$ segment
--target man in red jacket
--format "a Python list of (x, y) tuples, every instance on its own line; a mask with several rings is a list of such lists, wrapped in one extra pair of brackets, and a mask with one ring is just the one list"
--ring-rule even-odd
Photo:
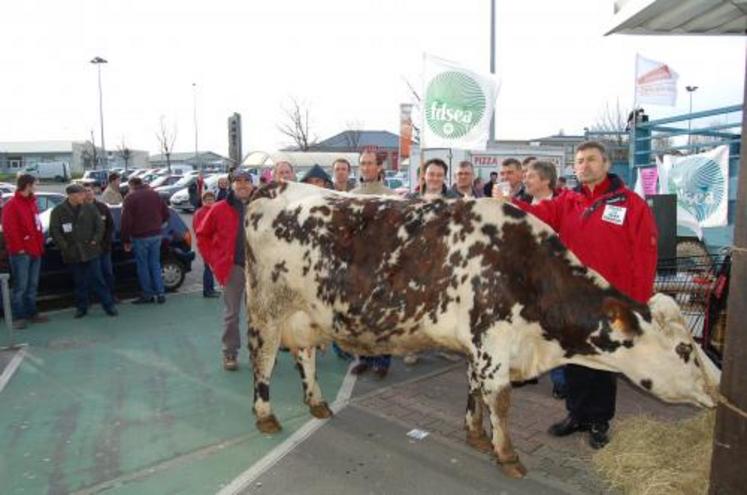
[(204, 218), (197, 226), (196, 235), (200, 252), (204, 260), (211, 268), (217, 280), (224, 288), (223, 294), (224, 304), (223, 362), (224, 370), (233, 371), (238, 370), (237, 355), (240, 347), (239, 316), (242, 302), (245, 292), (245, 247), (244, 218), (246, 206), (253, 190), (252, 177), (248, 172), (237, 170), (231, 174), (231, 190), (226, 199), (215, 203)]
[(161, 235), (162, 225), (169, 220), (169, 209), (159, 195), (139, 178), (133, 178), (128, 181), (129, 191), (123, 202), (121, 221), (121, 237), (125, 250), (134, 252), (139, 283), (142, 295), (132, 303), (143, 304), (157, 302), (161, 304), (165, 302), (165, 290), (162, 278), (160, 258), (162, 240)]
[[(578, 145), (574, 170), (580, 184), (575, 190), (565, 190), (557, 197), (532, 205), (519, 201), (513, 201), (521, 208), (534, 214), (554, 229), (568, 248), (587, 266), (595, 270), (617, 289), (639, 302), (646, 303), (652, 294), (657, 261), (657, 232), (652, 213), (645, 201), (625, 186), (619, 177), (609, 173), (610, 162), (604, 146), (597, 142), (589, 141)], [(616, 389), (616, 374), (609, 372), (569, 364), (566, 368), (567, 393), (566, 406), (569, 414), (566, 419), (552, 426), (549, 431), (552, 435), (563, 436), (582, 431), (590, 431), (590, 446), (601, 449), (608, 441), (607, 432), (615, 411)], [(501, 192), (496, 190), (493, 197), (501, 197)]]
[(23, 174), (17, 178), (17, 190), (4, 207), (2, 213), (2, 226), (13, 282), (12, 294), (13, 328), (18, 329), (26, 328), (27, 322), (40, 323), (49, 321), (47, 317), (38, 313), (36, 306), (36, 297), (42, 256), (44, 251), (44, 239), (35, 196), (36, 179), (32, 175)]

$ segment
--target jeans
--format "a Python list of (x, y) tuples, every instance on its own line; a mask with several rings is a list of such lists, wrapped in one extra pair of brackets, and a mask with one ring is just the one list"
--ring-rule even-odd
[(11, 297), (12, 309), (14, 318), (19, 319), (26, 319), (31, 318), (38, 313), (36, 306), (36, 300), (40, 269), (41, 265), (41, 258), (31, 256), (26, 254), (9, 256), (9, 261), (13, 282)]
[(162, 278), (160, 258), (161, 240), (161, 235), (144, 238), (136, 238), (132, 240), (132, 245), (137, 267), (137, 272), (139, 283), (143, 297), (148, 298), (164, 295), (164, 286)]
[(89, 290), (93, 289), (105, 309), (111, 309), (114, 305), (113, 298), (111, 293), (106, 286), (101, 270), (101, 263), (98, 257), (88, 261), (77, 263), (71, 263), (70, 266), (73, 275), (75, 287), (75, 300), (76, 308), (80, 311), (87, 311), (89, 304)]
[(551, 380), (554, 386), (559, 387), (566, 387), (565, 370), (564, 366), (559, 366), (559, 367), (552, 369), (550, 373)]
[(203, 274), (203, 295), (211, 294), (215, 292), (215, 287), (213, 274), (208, 264), (205, 264)]
[(111, 252), (105, 252), (99, 257), (101, 270), (104, 281), (110, 293), (114, 296), (115, 290), (115, 282), (112, 261)]
[(361, 356), (360, 358), (362, 362), (376, 369), (389, 369), (391, 362), (391, 355), (387, 355), (367, 356)]

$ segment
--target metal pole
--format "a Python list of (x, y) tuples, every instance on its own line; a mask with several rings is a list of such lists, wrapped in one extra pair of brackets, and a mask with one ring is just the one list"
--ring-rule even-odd
[[(747, 319), (747, 163), (745, 135), (747, 131), (747, 82), (746, 80), (742, 108), (742, 128), (740, 157), (741, 165), (738, 170), (737, 204), (735, 210), (735, 228), (729, 291), (727, 306), (727, 327), (723, 358), (723, 370), (720, 386), (720, 393), (740, 409), (747, 410), (747, 383), (744, 378), (747, 374), (747, 333), (743, 324)], [(747, 482), (747, 472), (744, 461), (747, 456), (747, 420), (724, 406), (719, 404), (716, 415), (709, 493), (713, 495), (743, 493)], [(747, 75), (747, 56), (745, 62), (745, 72)]]
[[(495, 75), (495, 51), (496, 37), (495, 14), (496, 13), (495, 0), (491, 0), (491, 14), (490, 51), (490, 70), (491, 74)], [(495, 105), (492, 113), (489, 134), (489, 141), (495, 141)]]
[(9, 342), (7, 347), (2, 348), (2, 350), (12, 350), (18, 347), (15, 343), (15, 336), (13, 324), (12, 308), (10, 302), (10, 298), (9, 281), (10, 275), (6, 273), (0, 273), (0, 288), (2, 296), (5, 321), (8, 330)]
[(692, 139), (691, 131), (691, 127), (692, 117), (691, 119), (692, 111), (692, 104), (693, 92), (688, 90), (689, 94), (689, 108), (688, 129), (688, 146), (691, 146), (691, 137)]
[(197, 164), (200, 176), (204, 175), (203, 174), (203, 166), (199, 158), (198, 143), (197, 104), (196, 97), (197, 88), (196, 87), (196, 83), (192, 83), (193, 91), (193, 115), (195, 142), (195, 160)]
[(101, 63), (97, 63), (98, 75), (99, 98), (100, 116), (101, 141), (102, 145), (102, 160), (103, 168), (106, 169), (107, 167), (107, 158), (104, 135), (103, 101), (102, 85), (101, 76)]

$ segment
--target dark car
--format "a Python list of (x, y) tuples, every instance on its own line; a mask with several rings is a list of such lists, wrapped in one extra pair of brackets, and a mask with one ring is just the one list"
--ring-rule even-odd
[(197, 181), (197, 176), (193, 175), (187, 175), (182, 178), (178, 181), (168, 186), (158, 187), (154, 189), (164, 201), (168, 204), (169, 201), (172, 195), (181, 189), (188, 188), (189, 186)]
[[(164, 284), (167, 291), (176, 291), (183, 283), (187, 272), (191, 271), (191, 265), (196, 253), (192, 250), (192, 240), (189, 228), (174, 210), (169, 207), (170, 215), (169, 220), (163, 225), (161, 233), (162, 237), (161, 254), (162, 272)], [(73, 290), (71, 274), (67, 266), (63, 263), (60, 251), (55, 245), (48, 233), (50, 210), (40, 215), (46, 238), (46, 245), (40, 272), (39, 295), (44, 298), (54, 298), (73, 294)], [(112, 249), (112, 259), (114, 268), (117, 292), (127, 292), (137, 288), (137, 279), (136, 266), (133, 253), (125, 251), (119, 235), (121, 215), (121, 206), (110, 206), (115, 226), (115, 233)], [(4, 244), (4, 240), (0, 232), (0, 272), (9, 272), (7, 255)]]

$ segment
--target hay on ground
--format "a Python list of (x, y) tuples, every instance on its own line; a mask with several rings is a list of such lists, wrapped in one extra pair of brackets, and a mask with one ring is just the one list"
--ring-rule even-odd
[(592, 461), (596, 470), (611, 487), (630, 495), (652, 495), (666, 494), (699, 495), (708, 493), (715, 412), (708, 411), (690, 419), (674, 422), (665, 422), (642, 416), (635, 417), (620, 421), (609, 444), (593, 456)]

